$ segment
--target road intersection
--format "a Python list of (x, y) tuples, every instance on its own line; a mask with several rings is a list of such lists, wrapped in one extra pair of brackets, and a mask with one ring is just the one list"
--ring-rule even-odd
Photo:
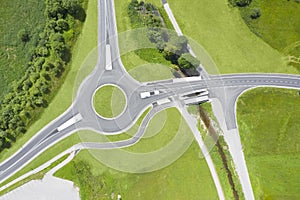
[[(94, 70), (82, 83), (72, 104), (68, 110), (40, 131), (17, 152), (0, 165), (0, 182), (4, 181), (44, 151), (59, 141), (77, 131), (86, 129), (93, 130), (101, 134), (112, 135), (124, 132), (130, 128), (147, 108), (152, 108), (143, 121), (137, 133), (130, 139), (118, 142), (104, 143), (83, 143), (81, 148), (93, 148), (102, 149), (121, 148), (135, 144), (143, 135), (150, 120), (156, 113), (169, 107), (174, 107), (178, 102), (179, 97), (186, 93), (192, 93), (197, 90), (208, 89), (210, 99), (218, 99), (223, 112), (227, 130), (233, 130), (237, 129), (235, 110), (237, 98), (245, 91), (251, 88), (260, 87), (276, 87), (300, 89), (300, 76), (295, 75), (277, 74), (242, 74), (210, 75), (208, 79), (202, 79), (201, 77), (185, 78), (178, 80), (173, 79), (153, 82), (141, 83), (132, 78), (127, 72), (121, 61), (119, 50), (114, 5), (112, 0), (98, 0), (98, 42), (104, 41), (98, 47), (98, 61)], [(92, 100), (94, 93), (97, 89), (106, 84), (111, 84), (120, 87), (125, 93), (127, 100), (127, 104), (123, 113), (116, 118), (112, 119), (103, 118), (94, 112)], [(82, 120), (60, 131), (57, 128), (79, 113), (82, 117)], [(106, 44), (110, 44), (111, 50), (112, 70), (105, 70), (106, 60)], [(140, 98), (140, 92), (159, 90), (160, 94), (144, 99)], [(172, 102), (162, 105), (153, 106), (154, 103), (165, 98), (171, 98)]]

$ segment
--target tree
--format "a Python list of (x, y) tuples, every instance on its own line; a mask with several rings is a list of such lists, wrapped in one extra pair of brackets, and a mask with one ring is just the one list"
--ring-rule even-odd
[(59, 32), (61, 32), (69, 30), (69, 26), (68, 22), (64, 19), (60, 19), (56, 21), (56, 25), (55, 30)]
[(178, 59), (182, 54), (187, 52), (187, 39), (183, 36), (171, 35), (170, 39), (166, 44), (164, 48), (163, 54), (166, 59), (171, 61), (173, 64), (177, 64)]
[(180, 58), (178, 60), (179, 67), (183, 69), (197, 68), (200, 64), (200, 62), (197, 58), (193, 57), (190, 53), (184, 53), (186, 54), (182, 54)]
[(197, 72), (197, 68), (200, 64), (200, 61), (196, 58), (192, 56), (192, 55), (188, 53), (183, 53), (178, 60), (178, 64), (183, 73), (184, 73), (188, 76), (198, 76), (199, 74), (198, 70)]
[(46, 13), (48, 18), (52, 18), (57, 19), (60, 17), (64, 17), (66, 14), (67, 13), (61, 2), (62, 1), (52, 0), (47, 0), (46, 3), (47, 7), (46, 5)]
[(261, 12), (260, 8), (253, 8), (251, 12), (250, 16), (252, 19), (256, 19), (260, 17), (261, 16)]
[(249, 5), (250, 4), (252, 0), (235, 0), (235, 4), (240, 7), (244, 7)]
[(84, 21), (86, 17), (86, 14), (84, 10), (81, 5), (81, 1), (79, 0), (63, 0), (63, 5), (65, 9), (66, 9), (68, 13), (76, 19), (79, 19), (80, 21)]
[(28, 42), (30, 39), (28, 31), (24, 30), (26, 29), (21, 29), (18, 33), (18, 38), (23, 42)]
[(49, 56), (49, 52), (47, 48), (44, 46), (39, 46), (41, 47), (37, 47), (36, 50), (37, 55), (42, 56), (40, 57), (45, 57)]
[(177, 62), (178, 56), (179, 58), (178, 54), (176, 54), (177, 49), (176, 46), (169, 42), (167, 43), (166, 44), (164, 48), (163, 53), (163, 54), (166, 59), (170, 61), (174, 64), (178, 63)]

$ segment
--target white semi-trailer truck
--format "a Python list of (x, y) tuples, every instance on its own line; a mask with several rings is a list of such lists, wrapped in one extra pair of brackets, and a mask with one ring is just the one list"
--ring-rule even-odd
[(111, 54), (111, 48), (109, 44), (107, 44), (106, 47), (106, 61), (105, 70), (110, 70), (108, 71), (112, 70)]
[(57, 128), (57, 132), (58, 130), (59, 132), (71, 126), (72, 125), (73, 125), (78, 122), (82, 120), (82, 117), (80, 113), (77, 114), (61, 125)]

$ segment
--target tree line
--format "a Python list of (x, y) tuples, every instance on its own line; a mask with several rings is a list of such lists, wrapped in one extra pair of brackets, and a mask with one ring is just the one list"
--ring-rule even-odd
[[(80, 0), (46, 0), (46, 6), (45, 13), (46, 23), (44, 28), (40, 34), (38, 42), (31, 52), (31, 57), (26, 69), (24, 76), (19, 80), (14, 82), (11, 91), (5, 95), (0, 104), (0, 151), (11, 146), (21, 134), (24, 134), (31, 123), (40, 116), (42, 109), (47, 107), (49, 101), (53, 95), (53, 93), (61, 83), (60, 78), (65, 70), (66, 66), (69, 62), (71, 57), (71, 49), (80, 31), (80, 24), (85, 20), (85, 13)], [(21, 29), (17, 36), (20, 42), (27, 43), (30, 39), (30, 34), (26, 29)]]
[(178, 66), (183, 73), (188, 76), (198, 76), (200, 73), (195, 69), (200, 65), (200, 61), (196, 58), (189, 54), (187, 46), (188, 42), (187, 38), (183, 36), (178, 36), (175, 32), (164, 29), (165, 24), (158, 10), (153, 4), (149, 3), (145, 3), (144, 1), (132, 0), (128, 6), (128, 13), (132, 27), (137, 28), (147, 27), (147, 35), (150, 41), (155, 44), (157, 49), (162, 53), (165, 59)]

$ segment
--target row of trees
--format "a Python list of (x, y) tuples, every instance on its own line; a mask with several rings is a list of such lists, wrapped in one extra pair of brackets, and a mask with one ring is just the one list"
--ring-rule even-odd
[[(39, 115), (43, 108), (47, 107), (51, 92), (55, 90), (59, 84), (59, 79), (65, 69), (66, 64), (69, 62), (71, 54), (70, 53), (71, 43), (65, 39), (65, 33), (71, 29), (75, 29), (75, 19), (82, 15), (82, 11), (81, 2), (77, 0), (46, 0), (46, 11), (45, 9), (46, 24), (36, 46), (32, 52), (31, 58), (27, 66), (27, 70), (22, 78), (14, 83), (11, 91), (2, 99), (0, 107), (0, 150), (10, 147), (12, 143), (16, 141), (17, 137), (21, 134), (25, 133), (28, 127)], [(20, 30), (18, 34), (19, 41), (25, 43), (30, 40), (30, 34), (25, 30)], [(72, 40), (75, 38), (70, 38), (68, 40)]]
[(168, 30), (164, 28), (164, 23), (158, 11), (154, 5), (142, 1), (132, 0), (128, 7), (128, 12), (131, 22), (132, 26), (136, 28), (139, 27), (147, 27), (147, 35), (150, 41), (155, 44), (157, 49), (164, 55), (165, 59), (169, 60), (174, 64), (179, 66), (180, 70), (187, 76), (191, 76), (200, 75), (196, 69), (199, 65), (200, 61), (188, 53), (188, 49), (187, 46), (188, 42), (187, 38), (183, 36), (179, 36), (173, 31)]

